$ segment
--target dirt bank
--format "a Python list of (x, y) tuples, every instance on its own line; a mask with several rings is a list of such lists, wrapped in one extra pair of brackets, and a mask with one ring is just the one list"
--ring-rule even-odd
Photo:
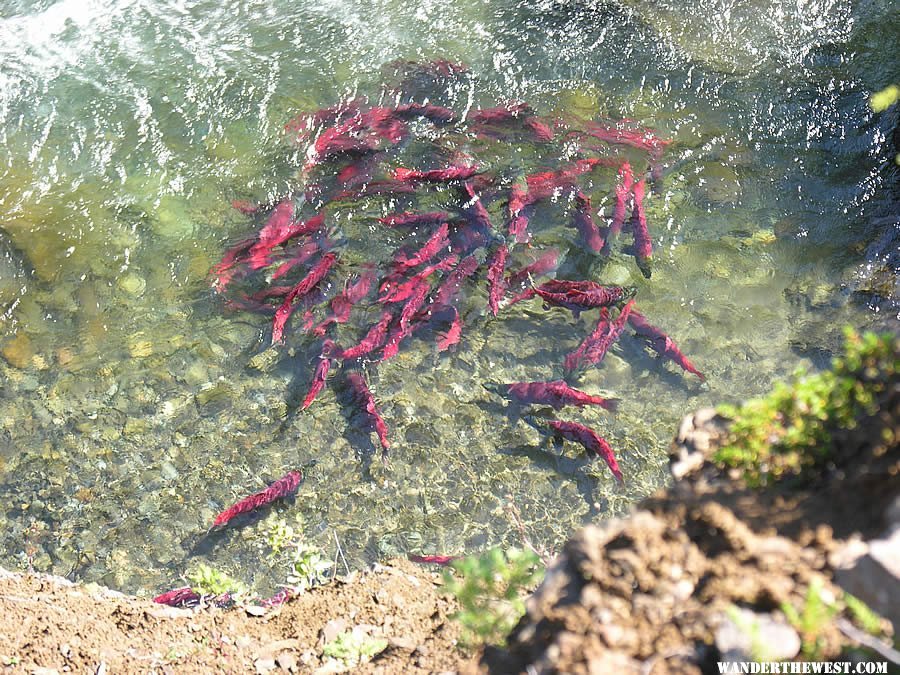
[(395, 561), (354, 577), (314, 589), (264, 616), (254, 616), (240, 609), (176, 609), (102, 589), (77, 586), (53, 577), (4, 573), (0, 579), (0, 657), (8, 672), (38, 673), (65, 672), (90, 673), (225, 673), (342, 671), (353, 664), (322, 657), (322, 630), (331, 638), (341, 632), (354, 630), (388, 640), (388, 646), (375, 662), (351, 668), (353, 672), (409, 673), (457, 670), (466, 659), (455, 647), (459, 628), (448, 619), (456, 605), (438, 592), (436, 575), (405, 561)]
[[(780, 484), (766, 490), (748, 489), (738, 475), (723, 474), (707, 462), (727, 426), (711, 409), (685, 419), (672, 451), (674, 486), (645, 501), (631, 517), (580, 531), (569, 543), (528, 605), (527, 614), (510, 637), (508, 650), (487, 650), (483, 666), (493, 672), (548, 672), (577, 673), (717, 673), (716, 660), (849, 659), (887, 660), (875, 652), (858, 648), (871, 641), (853, 622), (852, 613), (842, 607), (843, 590), (833, 581), (848, 540), (880, 536), (897, 516), (895, 503), (900, 493), (900, 390), (896, 386), (891, 401), (874, 417), (841, 435), (834, 464), (819, 480), (804, 486)], [(785, 605), (796, 608), (805, 622), (804, 630), (795, 630), (784, 614)], [(881, 621), (881, 644), (890, 644), (891, 626)], [(809, 588), (817, 589), (822, 604), (809, 605)]]

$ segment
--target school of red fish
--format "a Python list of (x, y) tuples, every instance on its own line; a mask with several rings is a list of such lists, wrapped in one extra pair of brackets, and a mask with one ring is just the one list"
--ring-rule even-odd
[[(631, 254), (641, 274), (650, 279), (654, 252), (645, 209), (648, 182), (658, 177), (667, 142), (645, 127), (627, 121), (605, 122), (574, 117), (540, 117), (528, 104), (517, 102), (460, 114), (446, 106), (410, 101), (383, 106), (356, 99), (292, 119), (284, 129), (305, 160), (297, 178), (302, 187), (271, 205), (234, 201), (234, 207), (250, 218), (258, 231), (229, 248), (213, 271), (213, 286), (232, 308), (271, 315), (271, 343), (284, 343), (290, 335), (306, 336), (319, 354), (301, 410), (310, 407), (329, 382), (351, 394), (342, 400), (366, 413), (360, 417), (376, 434), (385, 457), (389, 447), (389, 430), (363, 372), (393, 357), (414, 338), (433, 339), (439, 352), (453, 348), (462, 340), (464, 324), (460, 300), (463, 290), (486, 286), (486, 312), (496, 317), (514, 304), (538, 298), (544, 306), (566, 308), (574, 314), (597, 311), (596, 326), (560, 365), (565, 378), (599, 363), (628, 329), (651, 350), (704, 381), (703, 375), (663, 330), (651, 324), (635, 305), (636, 288), (605, 285), (589, 279), (552, 278), (567, 255), (590, 256), (602, 262), (616, 249)], [(562, 407), (592, 405), (614, 412), (617, 401), (587, 394), (562, 380), (487, 384), (486, 389), (518, 405)], [(552, 420), (533, 422), (543, 433), (581, 445), (589, 455), (602, 458), (618, 481), (624, 480), (611, 445), (599, 433), (576, 421)], [(242, 500), (217, 516), (212, 527), (223, 527), (234, 517), (294, 493), (300, 481), (300, 472), (290, 472), (266, 490)], [(542, 204), (568, 211), (566, 224), (575, 229), (571, 252), (542, 244), (542, 231), (558, 224), (534, 216)], [(553, 157), (551, 167), (532, 172), (497, 163), (496, 147), (529, 147), (539, 157)], [(464, 73), (464, 67), (444, 61), (409, 66), (416, 78), (438, 81)], [(381, 260), (350, 253), (354, 240), (403, 241)], [(611, 178), (611, 212), (607, 218), (591, 204), (601, 178)], [(371, 316), (374, 307), (377, 319), (355, 322), (364, 329), (347, 337), (351, 316)], [(345, 237), (342, 224), (351, 220), (366, 226)], [(194, 600), (178, 588), (172, 592), (176, 604)], [(491, 163), (479, 163), (477, 149), (490, 148)], [(633, 240), (626, 246), (618, 241), (627, 233)]]

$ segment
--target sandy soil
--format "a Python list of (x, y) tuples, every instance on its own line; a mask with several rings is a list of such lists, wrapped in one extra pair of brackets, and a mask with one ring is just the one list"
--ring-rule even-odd
[[(77, 586), (58, 578), (4, 573), (0, 579), (0, 657), (8, 672), (42, 673), (59, 672), (96, 673), (226, 673), (339, 671), (393, 673), (457, 671), (467, 659), (455, 646), (459, 628), (447, 618), (455, 609), (454, 603), (438, 592), (439, 575), (405, 561), (395, 561), (363, 574), (313, 590), (259, 617), (240, 609), (176, 609), (94, 587)], [(388, 639), (389, 646), (374, 662), (351, 666), (321, 658), (323, 631), (337, 633), (357, 627), (371, 635)]]

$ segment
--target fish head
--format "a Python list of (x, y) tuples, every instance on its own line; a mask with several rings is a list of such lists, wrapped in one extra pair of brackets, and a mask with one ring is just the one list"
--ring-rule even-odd
[(548, 436), (555, 435), (552, 429), (548, 427), (546, 423), (548, 420), (539, 418), (534, 415), (524, 415), (520, 418), (527, 424), (543, 435)]
[(505, 397), (507, 392), (507, 385), (491, 382), (482, 383), (483, 388), (489, 392), (498, 396)]
[(651, 262), (650, 258), (637, 258), (637, 264), (642, 274), (646, 279), (650, 279), (652, 273)]

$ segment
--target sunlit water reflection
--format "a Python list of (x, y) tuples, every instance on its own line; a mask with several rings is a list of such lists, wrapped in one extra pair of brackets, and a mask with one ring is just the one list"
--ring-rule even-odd
[[(897, 256), (895, 112), (873, 116), (866, 95), (900, 76), (890, 50), (900, 33), (897, 9), (890, 2), (730, 3), (285, 2), (21, 1), (0, 8), (0, 308), (3, 318), (0, 465), (3, 503), (1, 561), (101, 581), (129, 590), (152, 590), (172, 582), (196, 556), (265, 586), (284, 574), (255, 564), (266, 519), (213, 540), (200, 538), (219, 509), (291, 468), (317, 459), (295, 503), (278, 506), (268, 517), (299, 518), (305, 537), (332, 551), (335, 532), (355, 563), (407, 552), (463, 552), (520, 540), (504, 504), (514, 503), (531, 538), (551, 546), (579, 523), (617, 513), (664, 481), (665, 449), (678, 418), (691, 408), (755, 394), (799, 365), (821, 367), (838, 343), (842, 323), (894, 325)], [(707, 388), (625, 344), (578, 381), (584, 390), (613, 392), (624, 400), (617, 416), (583, 410), (566, 415), (600, 427), (619, 451), (627, 485), (619, 487), (603, 469), (582, 459), (571, 445), (559, 459), (530, 427), (511, 419), (481, 383), (558, 378), (561, 358), (591, 326), (560, 311), (521, 306), (495, 322), (474, 316), (456, 353), (436, 358), (432, 346), (415, 342), (373, 374), (373, 384), (395, 441), (389, 466), (367, 461), (372, 439), (354, 429), (328, 391), (309, 411), (284, 418), (311, 374), (315, 344), (297, 336), (271, 369), (248, 366), (267, 341), (265, 318), (227, 311), (209, 288), (209, 270), (251, 222), (229, 206), (234, 197), (271, 202), (295, 186), (298, 151), (284, 142), (283, 124), (294, 115), (358, 94), (379, 95), (385, 63), (446, 58), (469, 65), (474, 85), (447, 93), (457, 110), (525, 99), (542, 113), (634, 118), (671, 138), (661, 189), (648, 202), (658, 261), (652, 281), (644, 281), (629, 258), (615, 259), (606, 273), (638, 286), (641, 307), (672, 334), (709, 376)]]

